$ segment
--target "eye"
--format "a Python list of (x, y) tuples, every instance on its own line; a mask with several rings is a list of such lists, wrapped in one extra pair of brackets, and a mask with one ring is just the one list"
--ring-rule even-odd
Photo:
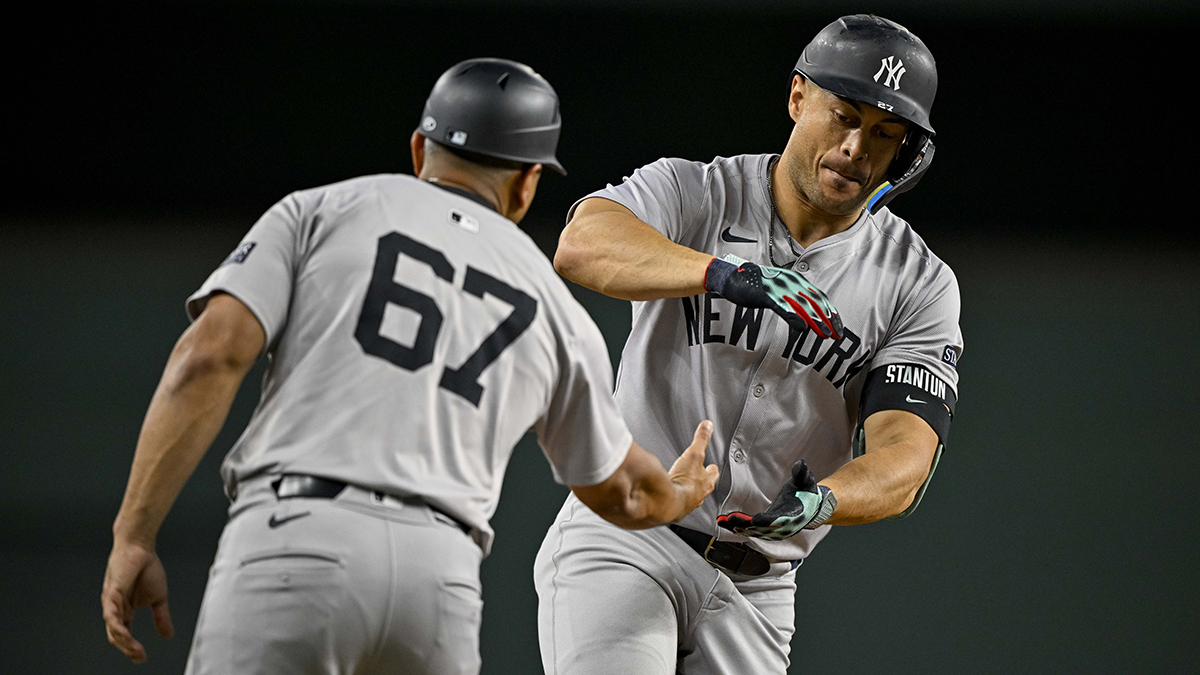
[(888, 127), (884, 127), (882, 128), (876, 128), (876, 134), (881, 138), (887, 140), (893, 140), (902, 138), (904, 134), (903, 130), (895, 129)]
[(832, 113), (836, 120), (844, 124), (850, 122), (850, 118), (837, 110), (832, 110)]

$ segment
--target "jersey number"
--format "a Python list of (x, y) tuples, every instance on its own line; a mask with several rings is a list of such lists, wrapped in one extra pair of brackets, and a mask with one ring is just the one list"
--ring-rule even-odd
[[(395, 281), (395, 270), (401, 254), (428, 265), (438, 277), (449, 283), (453, 283), (454, 269), (442, 252), (397, 232), (380, 237), (372, 277), (363, 304), (354, 336), (366, 353), (382, 358), (406, 370), (415, 371), (433, 361), (435, 345), (444, 316), (433, 298)], [(478, 407), (484, 388), (478, 381), (483, 371), (515, 340), (531, 325), (537, 313), (537, 301), (529, 295), (478, 269), (468, 266), (462, 290), (479, 298), (490, 295), (512, 306), (513, 311), (458, 368), (445, 367), (438, 386), (457, 394)], [(412, 346), (406, 346), (380, 334), (385, 310), (388, 304), (410, 308), (422, 316)]]

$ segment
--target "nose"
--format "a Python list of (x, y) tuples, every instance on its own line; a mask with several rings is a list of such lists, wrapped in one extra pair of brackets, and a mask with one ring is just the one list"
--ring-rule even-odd
[(860, 128), (849, 130), (841, 146), (841, 150), (844, 156), (854, 162), (864, 160), (867, 156), (867, 152), (863, 130)]

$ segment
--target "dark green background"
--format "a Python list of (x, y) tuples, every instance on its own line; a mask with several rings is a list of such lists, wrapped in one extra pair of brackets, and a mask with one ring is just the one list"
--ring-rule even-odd
[[(808, 37), (843, 10), (828, 2), (812, 13), (788, 10), (780, 3), (750, 3), (740, 11), (690, 10), (684, 5), (562, 10), (526, 3), (405, 7), (386, 3), (213, 4), (49, 12), (16, 28), (6, 45), (8, 129), (0, 236), (0, 643), (5, 673), (180, 673), (225, 510), (216, 468), (254, 406), (261, 369), (252, 372), (216, 445), (183, 493), (159, 537), (178, 636), (162, 642), (143, 615), (134, 626), (151, 653), (148, 665), (134, 667), (104, 641), (98, 598), (109, 538), (142, 415), (173, 342), (186, 325), (181, 302), (232, 249), (256, 215), (288, 191), (365, 173), (409, 170), (405, 143), (436, 74), (463, 57), (495, 54), (529, 62), (546, 76), (562, 95), (565, 124), (560, 156), (571, 175), (548, 176), (526, 226), (549, 254), (570, 201), (662, 155), (695, 158), (779, 150), (791, 129), (783, 107), (789, 69)], [(1186, 39), (1197, 27), (1196, 12), (1159, 2), (1118, 13), (1042, 13), (1015, 2), (1008, 12), (922, 10), (914, 3), (892, 2), (885, 13), (920, 33), (938, 57), (942, 85), (932, 121), (939, 132), (937, 161), (919, 189), (893, 203), (959, 275), (962, 297), (961, 402), (949, 449), (925, 502), (912, 519), (837, 530), (800, 570), (793, 672), (1058, 673), (1190, 672), (1199, 668), (1196, 568), (1198, 361), (1200, 272), (1184, 162), (1194, 141), (1192, 114), (1172, 99), (1173, 85), (1196, 79)], [(564, 494), (528, 437), (516, 451), (496, 518), (497, 544), (485, 566), (484, 673), (538, 673), (532, 558)], [(607, 336), (615, 360), (629, 327), (628, 304), (575, 289)]]

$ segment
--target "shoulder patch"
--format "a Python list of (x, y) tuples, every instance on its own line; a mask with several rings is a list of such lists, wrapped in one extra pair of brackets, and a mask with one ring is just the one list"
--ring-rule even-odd
[(943, 361), (953, 367), (957, 367), (958, 352), (953, 345), (946, 345), (942, 358)]
[(246, 242), (241, 245), (222, 262), (221, 266), (235, 263), (240, 264), (244, 262), (256, 246), (256, 242)]

